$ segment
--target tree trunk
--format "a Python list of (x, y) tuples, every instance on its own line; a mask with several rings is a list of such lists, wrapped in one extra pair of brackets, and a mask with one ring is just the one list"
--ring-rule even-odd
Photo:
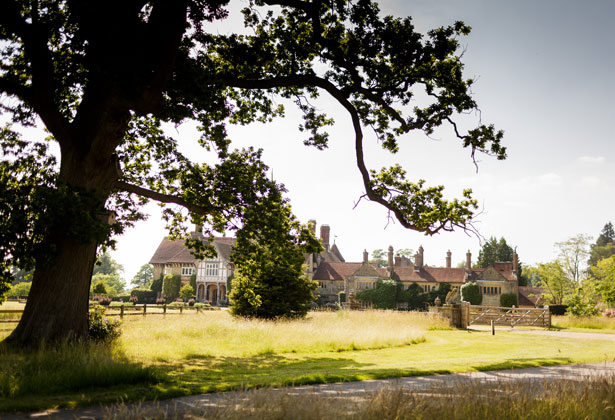
[(96, 256), (96, 243), (83, 244), (65, 238), (64, 243), (58, 243), (58, 252), (52, 264), (46, 266), (38, 263), (34, 275), (31, 289), (23, 315), (17, 327), (5, 341), (28, 347), (36, 347), (45, 342), (56, 342), (64, 340), (83, 339), (88, 338), (88, 314), (89, 292), (91, 278)]

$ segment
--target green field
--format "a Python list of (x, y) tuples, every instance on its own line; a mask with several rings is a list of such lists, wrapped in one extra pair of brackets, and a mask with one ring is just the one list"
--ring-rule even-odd
[(0, 412), (83, 405), (145, 398), (149, 399), (246, 388), (305, 384), (507, 368), (615, 360), (615, 347), (611, 341), (597, 339), (587, 340), (498, 332), (494, 337), (489, 332), (450, 330), (443, 321), (428, 314), (378, 311), (311, 313), (306, 320), (281, 322), (236, 320), (223, 311), (176, 316), (133, 317), (124, 321), (122, 338), (113, 347), (98, 345), (85, 348), (70, 344), (25, 355), (8, 349), (0, 349)]

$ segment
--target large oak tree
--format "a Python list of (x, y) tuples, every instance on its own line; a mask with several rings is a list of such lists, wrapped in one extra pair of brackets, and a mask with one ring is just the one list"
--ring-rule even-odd
[[(86, 337), (89, 283), (98, 245), (108, 245), (113, 237), (144, 216), (138, 208), (150, 199), (169, 204), (164, 213), (176, 235), (188, 220), (206, 226), (209, 232), (238, 228), (255, 240), (266, 234), (267, 214), (256, 224), (241, 225), (245, 209), (258, 208), (264, 197), (283, 188), (269, 179), (258, 149), (231, 150), (226, 125), (266, 121), (284, 114), (275, 96), (291, 99), (304, 113), (300, 129), (308, 134), (305, 144), (326, 149), (328, 136), (324, 128), (333, 121), (316, 109), (309, 100), (323, 93), (332, 96), (346, 110), (354, 128), (354, 156), (365, 190), (364, 198), (384, 205), (402, 226), (429, 234), (470, 226), (476, 203), (468, 189), (460, 200), (444, 201), (441, 186), (427, 188), (423, 180), (411, 182), (399, 165), (374, 172), (365, 165), (363, 151), (363, 128), (370, 127), (384, 148), (396, 153), (403, 134), (417, 129), (429, 135), (438, 127), (446, 124), (473, 156), (476, 150), (504, 158), (506, 149), (500, 145), (502, 133), (484, 124), (464, 132), (456, 123), (456, 115), (478, 109), (470, 93), (471, 80), (463, 78), (458, 38), (471, 30), (462, 21), (421, 34), (415, 32), (411, 18), (384, 17), (371, 0), (251, 0), (244, 11), (244, 21), (251, 35), (219, 34), (209, 30), (213, 21), (226, 18), (228, 0), (119, 0), (91, 1), (3, 0), (0, 4), (0, 88), (3, 119), (13, 123), (2, 128), (0, 141), (4, 156), (0, 168), (0, 263), (5, 279), (10, 278), (10, 266), (34, 270), (32, 289), (22, 319), (8, 340), (34, 346), (44, 340)], [(163, 123), (179, 124), (190, 120), (199, 122), (201, 137), (194, 140), (218, 154), (217, 165), (196, 164), (178, 151), (176, 140), (164, 133)], [(33, 142), (18, 134), (16, 127), (42, 125), (50, 133), (46, 142)], [(414, 96), (421, 91), (432, 101), (419, 107)], [(59, 144), (59, 162), (47, 150), (50, 142)], [(198, 252), (212, 252), (192, 241)]]

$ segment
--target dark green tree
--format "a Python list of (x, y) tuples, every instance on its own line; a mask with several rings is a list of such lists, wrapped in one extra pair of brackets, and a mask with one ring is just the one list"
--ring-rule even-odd
[(361, 290), (355, 294), (356, 299), (372, 303), (374, 308), (379, 309), (394, 309), (397, 307), (398, 295), (401, 289), (401, 283), (398, 282), (392, 279), (379, 279), (376, 283), (375, 288), (371, 289)]
[(598, 263), (598, 262), (615, 254), (615, 232), (612, 223), (608, 222), (603, 228), (595, 243), (591, 245), (590, 256), (588, 262), (589, 270), (593, 272), (594, 268)]
[[(504, 159), (506, 149), (500, 145), (503, 134), (490, 125), (480, 125), (465, 132), (455, 122), (456, 115), (478, 109), (469, 92), (474, 81), (464, 78), (459, 37), (471, 31), (462, 21), (430, 31), (424, 36), (415, 31), (411, 18), (382, 17), (377, 5), (369, 0), (347, 1), (253, 0), (243, 10), (247, 35), (217, 33), (209, 23), (226, 17), (229, 0), (127, 1), (102, 2), (7, 0), (0, 2), (0, 90), (3, 116), (17, 126), (45, 125), (49, 139), (39, 143), (24, 139), (10, 126), (0, 128), (0, 146), (4, 157), (0, 162), (0, 293), (11, 280), (11, 266), (34, 271), (31, 293), (20, 323), (7, 340), (29, 345), (71, 337), (86, 338), (88, 293), (98, 247), (112, 245), (114, 236), (144, 217), (139, 210), (148, 199), (175, 205), (164, 210), (173, 237), (186, 236), (186, 221), (204, 225), (208, 234), (243, 228), (244, 212), (281, 187), (269, 180), (258, 150), (231, 150), (226, 125), (265, 122), (284, 114), (278, 98), (293, 100), (304, 115), (300, 130), (308, 134), (305, 144), (326, 149), (329, 136), (323, 128), (334, 122), (315, 108), (312, 99), (322, 93), (330, 95), (346, 110), (354, 128), (354, 152), (365, 191), (364, 198), (384, 205), (402, 226), (429, 234), (461, 228), (472, 230), (472, 215), (477, 206), (469, 190), (463, 191), (461, 200), (444, 201), (441, 186), (427, 187), (424, 180), (410, 181), (400, 166), (371, 171), (364, 162), (363, 127), (371, 127), (384, 148), (396, 153), (401, 135), (415, 130), (431, 135), (438, 126), (449, 125), (473, 158), (477, 150)], [(198, 142), (219, 156), (215, 164), (196, 164), (178, 151), (176, 140), (162, 130), (163, 123), (179, 124), (185, 121), (196, 121), (201, 133)], [(190, 239), (186, 240), (198, 256), (213, 255), (213, 248)], [(420, 90), (432, 100), (422, 108), (413, 101)], [(48, 142), (55, 142), (61, 150), (59, 163), (48, 151)]]
[(105, 251), (98, 257), (94, 266), (93, 275), (100, 274), (111, 275), (116, 275), (121, 276), (124, 270), (123, 266), (113, 259), (109, 252)]
[[(313, 236), (311, 229), (298, 223), (292, 214), (288, 204), (280, 195), (270, 194), (267, 198), (268, 206), (250, 209), (244, 214), (244, 224), (250, 226), (248, 230), (239, 231), (231, 260), (237, 267), (232, 283), (232, 288), (229, 294), (231, 313), (237, 316), (271, 319), (282, 318), (295, 318), (305, 316), (315, 298), (314, 293), (318, 285), (302, 273), (306, 254), (320, 253), (323, 248), (319, 241)], [(270, 220), (269, 224), (262, 224), (263, 219)]]
[(136, 287), (149, 288), (153, 280), (153, 266), (150, 264), (143, 264), (130, 282)]
[(486, 268), (492, 266), (497, 262), (503, 262), (512, 261), (514, 251), (512, 247), (507, 244), (506, 240), (502, 236), (498, 241), (495, 237), (491, 237), (488, 241), (486, 241), (479, 252), (479, 255), (475, 267), (482, 268)]
[(178, 275), (173, 275), (169, 274), (169, 275), (164, 276), (162, 286), (162, 293), (164, 297), (171, 300), (175, 300), (179, 296), (181, 285), (181, 277)]
[(382, 249), (374, 249), (371, 254), (371, 259), (370, 257), (369, 262), (377, 265), (377, 266), (382, 268), (387, 266), (387, 256), (384, 250)]
[(612, 244), (615, 243), (615, 232), (612, 222), (606, 223), (596, 241), (596, 246), (604, 246), (608, 244)]
[(461, 286), (460, 289), (461, 297), (462, 301), (470, 302), (470, 304), (475, 305), (481, 305), (483, 297), (480, 291), (480, 288), (476, 282), (468, 282)]

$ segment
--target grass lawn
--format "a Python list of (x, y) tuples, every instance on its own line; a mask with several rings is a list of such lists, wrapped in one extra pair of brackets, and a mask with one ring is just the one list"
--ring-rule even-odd
[(556, 329), (573, 331), (588, 332), (606, 333), (615, 334), (615, 318), (603, 316), (583, 317), (577, 317), (565, 315), (566, 316), (552, 316), (552, 327)]
[(443, 321), (424, 314), (393, 312), (359, 312), (313, 313), (304, 321), (273, 322), (234, 320), (223, 310), (162, 318), (158, 316), (126, 319), (122, 337), (114, 347), (94, 346), (87, 350), (73, 347), (25, 355), (0, 348), (0, 412), (83, 405), (145, 398), (149, 399), (244, 388), (359, 380), (380, 378), (572, 363), (595, 362), (615, 359), (615, 348), (612, 341), (548, 337), (499, 332), (493, 337), (489, 332), (453, 330), (447, 328)]

